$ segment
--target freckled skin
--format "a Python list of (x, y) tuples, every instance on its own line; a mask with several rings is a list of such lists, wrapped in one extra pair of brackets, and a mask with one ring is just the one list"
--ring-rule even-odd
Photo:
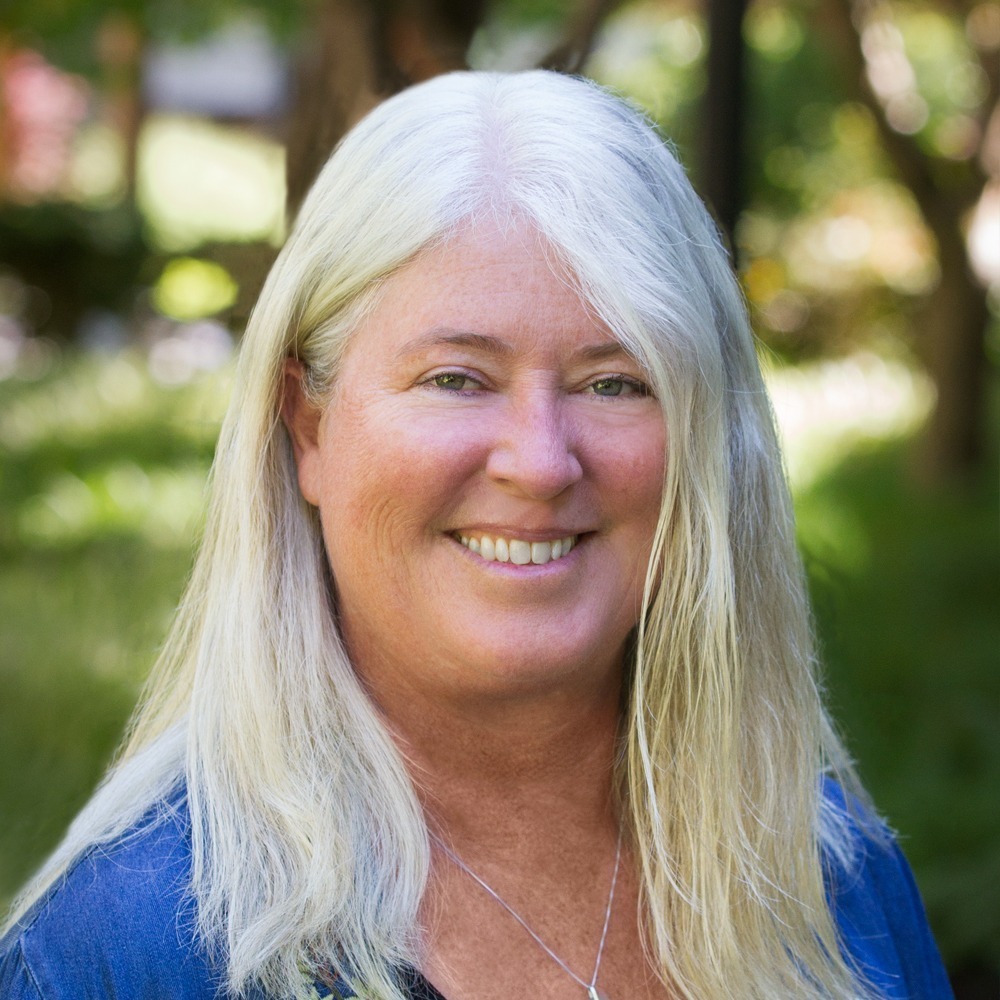
[[(354, 664), (379, 700), (390, 704), (401, 689), (452, 698), (545, 693), (571, 688), (617, 689), (623, 645), (635, 621), (662, 488), (665, 435), (659, 404), (642, 389), (643, 372), (587, 309), (567, 279), (551, 270), (551, 255), (531, 230), (464, 232), (443, 248), (421, 256), (388, 281), (378, 305), (351, 338), (331, 402), (320, 415), (295, 400), (296, 379), (289, 378), (292, 400), (284, 415), (293, 433), (302, 493), (318, 509), (335, 582), (341, 623)], [(551, 538), (580, 533), (583, 540), (568, 557), (545, 566), (520, 568), (485, 563), (456, 542), (454, 533), (493, 533), (515, 537)]]

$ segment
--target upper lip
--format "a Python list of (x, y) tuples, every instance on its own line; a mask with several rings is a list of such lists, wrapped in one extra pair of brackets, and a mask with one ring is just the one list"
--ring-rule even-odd
[(455, 528), (451, 533), (468, 537), (486, 536), (527, 541), (549, 542), (568, 537), (574, 537), (588, 533), (584, 529), (568, 527), (560, 527), (537, 529), (531, 529), (519, 526), (478, 525), (464, 525), (459, 528)]

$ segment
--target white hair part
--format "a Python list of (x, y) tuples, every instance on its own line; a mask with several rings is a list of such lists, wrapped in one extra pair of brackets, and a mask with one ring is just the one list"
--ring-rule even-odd
[(529, 221), (589, 304), (647, 371), (664, 414), (668, 445), (663, 502), (631, 661), (619, 778), (623, 816), (641, 863), (645, 931), (651, 961), (666, 982), (686, 998), (863, 998), (870, 992), (840, 950), (824, 894), (823, 855), (850, 863), (851, 839), (845, 816), (820, 795), (820, 775), (831, 767), (857, 793), (848, 762), (820, 704), (804, 586), (781, 459), (741, 295), (714, 226), (672, 154), (642, 115), (591, 83), (540, 71), (526, 74), (454, 73), (409, 89), (378, 107), (347, 136), (316, 181), (250, 319), (214, 466), (205, 538), (188, 589), (117, 764), (17, 906), (22, 912), (88, 844), (118, 836), (172, 789), (185, 785), (192, 819), (193, 878), (201, 935), (225, 957), (234, 994), (258, 985), (275, 995), (305, 995), (309, 978), (325, 970), (363, 984), (369, 996), (399, 1000), (398, 967), (421, 960), (417, 916), (430, 862), (425, 820), (402, 758), (352, 669), (337, 631), (327, 564), (316, 515), (298, 493), (293, 456), (279, 413), (284, 359), (301, 358), (317, 400), (332, 386), (345, 345), (387, 276), (461, 227)]

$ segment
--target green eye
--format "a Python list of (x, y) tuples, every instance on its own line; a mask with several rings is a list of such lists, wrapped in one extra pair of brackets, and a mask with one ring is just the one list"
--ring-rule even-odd
[(627, 388), (625, 381), (619, 378), (605, 378), (597, 381), (592, 384), (593, 392), (597, 395), (614, 397), (622, 394)]
[(432, 383), (435, 387), (446, 390), (457, 391), (461, 391), (467, 388), (470, 381), (468, 377), (458, 373), (443, 373), (433, 377)]
[(589, 385), (589, 390), (595, 395), (610, 398), (626, 396), (637, 396), (641, 397), (649, 395), (649, 389), (644, 383), (628, 376), (608, 376), (596, 380)]

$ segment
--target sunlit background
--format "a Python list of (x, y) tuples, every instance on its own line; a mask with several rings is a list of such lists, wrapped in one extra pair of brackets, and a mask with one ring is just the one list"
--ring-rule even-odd
[[(854, 2), (857, 66), (836, 44), (835, 0), (755, 0), (744, 17), (748, 151), (745, 201), (734, 234), (735, 256), (757, 331), (786, 451), (833, 708), (877, 801), (901, 833), (961, 999), (1000, 996), (1000, 808), (1000, 564), (996, 470), (1000, 276), (1000, 6), (988, 2)], [(275, 14), (249, 4), (97, 5), (16, 3), (0, 16), (0, 696), (0, 903), (49, 850), (106, 766), (179, 595), (198, 534), (206, 477), (242, 325), (285, 229), (285, 137), (299, 112), (294, 80), (317, 4)], [(697, 184), (708, 34), (704, 5), (693, 0), (636, 0), (609, 5), (584, 71), (641, 103), (675, 141)], [(978, 453), (949, 463), (923, 446), (947, 376), (949, 324), (934, 326), (955, 252), (963, 254), (986, 331), (972, 361), (986, 390), (976, 420)], [(467, 56), (474, 67), (520, 68), (535, 64), (558, 41), (575, 8), (568, 0), (509, 0), (486, 6)], [(950, 211), (962, 245), (948, 248), (935, 228)]]

